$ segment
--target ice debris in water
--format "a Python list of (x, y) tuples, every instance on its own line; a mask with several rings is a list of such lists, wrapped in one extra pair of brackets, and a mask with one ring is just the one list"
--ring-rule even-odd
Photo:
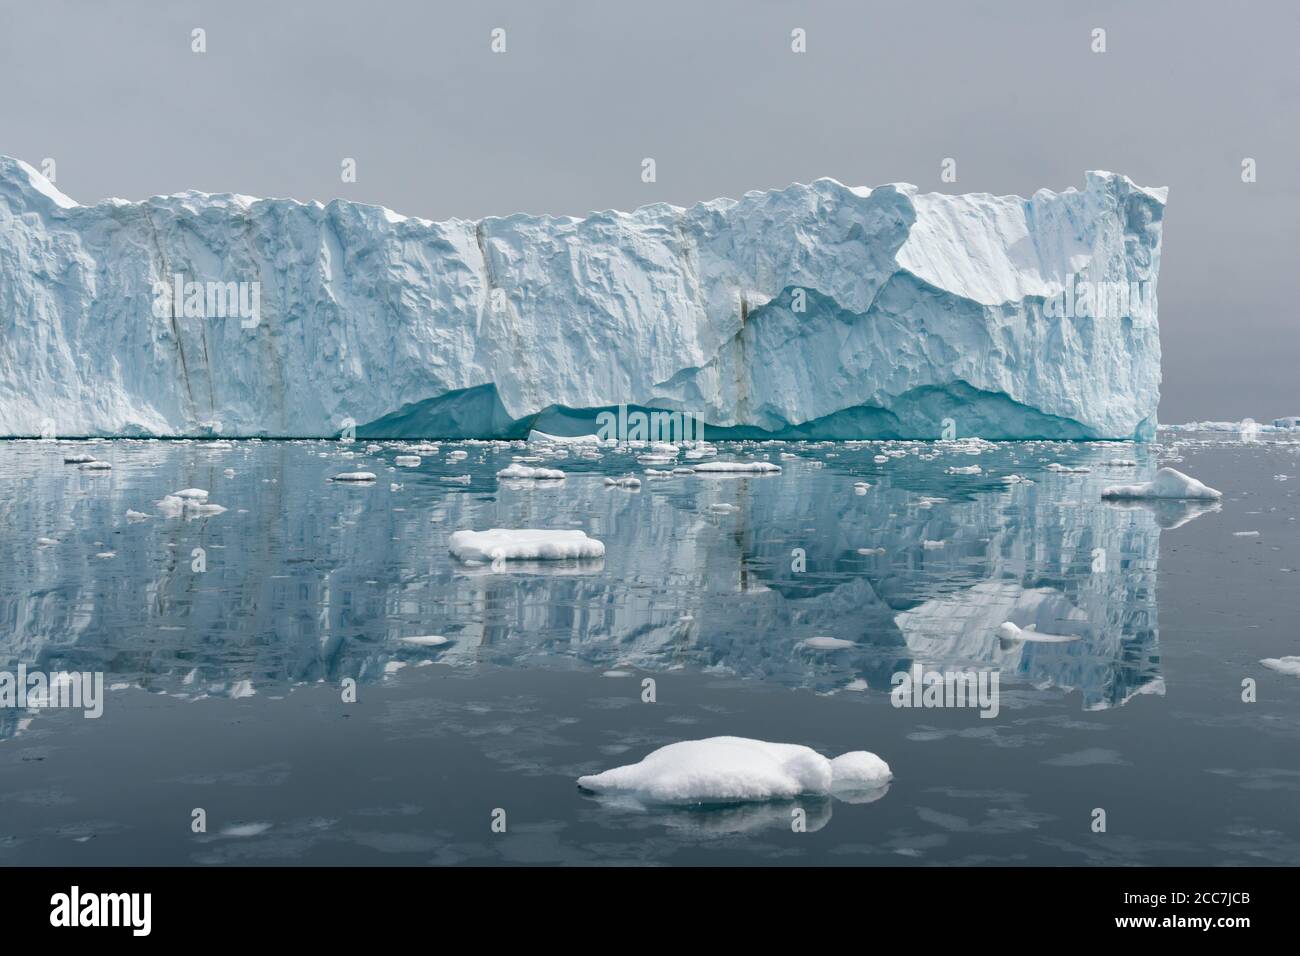
[(566, 560), (604, 557), (605, 547), (601, 541), (589, 537), (582, 530), (506, 529), (493, 529), (483, 532), (464, 530), (453, 533), (449, 542), (449, 550), (457, 559), (467, 562), (488, 562), (496, 560)]
[(711, 461), (697, 463), (693, 468), (698, 473), (737, 473), (772, 474), (781, 473), (781, 467), (773, 463), (764, 461), (741, 462), (727, 461)]
[(529, 466), (516, 463), (496, 472), (496, 477), (503, 479), (540, 480), (563, 480), (566, 476), (563, 470)]
[(1284, 656), (1286, 657), (1261, 659), (1260, 663), (1271, 669), (1287, 675), (1300, 677), (1300, 656)]
[(722, 803), (792, 798), (806, 794), (851, 793), (880, 788), (893, 777), (887, 763), (873, 753), (858, 750), (830, 759), (805, 746), (730, 736), (673, 743), (657, 749), (638, 762), (577, 779), (580, 787), (596, 793), (622, 793), (657, 803)]
[(1103, 489), (1101, 497), (1115, 499), (1145, 498), (1154, 499), (1218, 499), (1222, 497), (1222, 493), (1173, 468), (1164, 467), (1159, 469), (1152, 481), (1132, 484), (1110, 486)]

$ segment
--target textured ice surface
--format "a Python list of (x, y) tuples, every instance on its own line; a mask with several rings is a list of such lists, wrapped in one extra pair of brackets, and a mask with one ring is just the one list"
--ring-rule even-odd
[(892, 777), (888, 765), (876, 755), (865, 751), (849, 753), (831, 760), (802, 745), (774, 743), (740, 737), (724, 736), (671, 744), (655, 750), (639, 762), (579, 778), (579, 786), (598, 793), (624, 793), (657, 803), (719, 803), (791, 798), (804, 794), (825, 794), (840, 790), (862, 790), (883, 786)]
[[(531, 431), (590, 435), (600, 410), (665, 408), (698, 416), (717, 437), (939, 437), (950, 424), (959, 436), (1072, 438), (1149, 437), (1155, 425), (1161, 358), (1153, 294), (1134, 314), (1099, 318), (1045, 307), (1079, 282), (1156, 285), (1165, 190), (1143, 188), (1114, 173), (1088, 172), (1085, 188), (1014, 196), (923, 194), (909, 184), (854, 189), (828, 179), (681, 208), (665, 204), (576, 218), (527, 216), (431, 222), (352, 202), (310, 203), (193, 191), (135, 202), (74, 203), (25, 163), (0, 156), (0, 435), (335, 436), (352, 422), (368, 437), (525, 437)], [(156, 314), (157, 294), (180, 276), (184, 282), (258, 284), (257, 320)]]

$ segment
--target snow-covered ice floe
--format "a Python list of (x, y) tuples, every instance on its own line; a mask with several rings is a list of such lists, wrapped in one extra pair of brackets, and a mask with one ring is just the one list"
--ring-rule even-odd
[(1156, 474), (1152, 481), (1132, 484), (1108, 486), (1102, 490), (1102, 498), (1121, 499), (1187, 499), (1206, 500), (1221, 499), (1222, 493), (1173, 468), (1163, 467)]
[(1020, 642), (1041, 643), (1067, 643), (1079, 640), (1080, 635), (1057, 635), (1039, 632), (1032, 627), (1022, 628), (1011, 622), (1003, 622), (998, 629), (998, 635), (1004, 650)]
[(1300, 677), (1300, 656), (1286, 656), (1279, 658), (1273, 658), (1261, 659), (1260, 663), (1269, 668), (1278, 672), (1292, 676)]
[(358, 483), (375, 482), (376, 476), (374, 473), (366, 471), (358, 471), (356, 472), (348, 472), (335, 475), (332, 480), (336, 482), (347, 482)]
[(562, 470), (539, 467), (534, 467), (515, 463), (495, 473), (498, 479), (531, 480), (564, 480), (567, 476)]
[(695, 473), (746, 474), (775, 474), (781, 472), (781, 467), (773, 463), (764, 461), (741, 462), (729, 461), (710, 461), (697, 463), (694, 467)]
[(638, 762), (577, 779), (579, 787), (598, 794), (621, 793), (652, 803), (677, 804), (712, 804), (794, 798), (801, 795), (850, 793), (878, 789), (888, 783), (893, 776), (887, 763), (873, 753), (858, 750), (830, 759), (805, 746), (729, 736), (673, 743), (657, 749)]
[(604, 542), (589, 537), (581, 530), (509, 529), (492, 529), (484, 532), (465, 530), (452, 533), (449, 543), (449, 550), (454, 557), (464, 562), (489, 562), (499, 560), (565, 560), (599, 558), (605, 556)]

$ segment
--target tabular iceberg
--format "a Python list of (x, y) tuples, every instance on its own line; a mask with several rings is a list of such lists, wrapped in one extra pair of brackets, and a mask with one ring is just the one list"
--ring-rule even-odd
[(527, 216), (432, 222), (353, 202), (311, 203), (192, 191), (133, 203), (115, 199), (79, 206), (22, 161), (0, 157), (0, 435), (333, 436), (354, 423), (368, 437), (524, 437), (531, 429), (563, 435), (592, 433), (597, 414), (622, 406), (680, 412), (705, 421), (709, 437), (936, 438), (1149, 438), (1154, 432), (1161, 369), (1155, 297), (1165, 192), (1107, 172), (1088, 172), (1085, 189), (1018, 197), (926, 194), (907, 184), (855, 189), (828, 179), (681, 208), (665, 204), (575, 218)]

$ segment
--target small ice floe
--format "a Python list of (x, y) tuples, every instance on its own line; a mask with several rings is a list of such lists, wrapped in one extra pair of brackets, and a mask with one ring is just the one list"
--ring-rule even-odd
[(390, 492), (394, 493), (399, 491), (403, 489), (404, 485), (400, 483), (390, 483)]
[(1260, 663), (1269, 668), (1283, 674), (1300, 677), (1300, 656), (1284, 656), (1286, 657), (1261, 659)]
[(695, 473), (695, 469), (691, 467), (676, 467), (670, 472), (674, 475), (692, 475)]
[(1050, 471), (1063, 474), (1085, 474), (1091, 472), (1091, 468), (1084, 466), (1068, 466), (1057, 463), (1051, 463), (1046, 467)]
[(109, 462), (98, 460), (93, 460), (79, 465), (79, 470), (88, 471), (107, 471), (112, 470), (112, 466)]
[(696, 473), (749, 474), (775, 474), (781, 472), (781, 467), (771, 462), (763, 461), (738, 462), (732, 461), (710, 461), (697, 463), (694, 467)]
[(1107, 467), (1137, 467), (1137, 461), (1129, 459), (1111, 459), (1100, 462), (1100, 465)]
[(233, 468), (228, 468), (223, 471), (223, 475), (229, 478), (234, 477), (236, 473)]
[(1117, 485), (1104, 488), (1102, 492), (1102, 498), (1121, 499), (1221, 499), (1222, 493), (1175, 469), (1165, 467), (1159, 469), (1152, 481), (1126, 485)]
[(139, 512), (134, 510), (128, 509), (125, 515), (126, 519), (130, 522), (137, 522), (147, 520), (152, 516), (145, 513)]
[(632, 676), (630, 671), (615, 669), (603, 671), (602, 676), (608, 678), (622, 678)]
[(272, 824), (265, 822), (254, 822), (231, 825), (221, 829), (220, 834), (225, 837), (236, 838), (247, 838), (261, 835), (271, 829)]
[(956, 475), (977, 475), (982, 474), (982, 468), (978, 465), (970, 465), (968, 466), (952, 466), (945, 469), (945, 474)]
[(442, 480), (449, 482), (467, 485), (471, 484), (471, 476), (467, 474), (465, 475), (444, 477)]
[(925, 539), (922, 543), (923, 550), (933, 550), (944, 549), (946, 542), (941, 540), (933, 540)]
[(728, 514), (737, 512), (740, 510), (738, 506), (727, 503), (716, 503), (708, 506), (708, 510), (713, 513), (720, 514)]
[(114, 551), (103, 551), (105, 552), (100, 552), (94, 555), (98, 559), (110, 559), (116, 556)]
[(406, 467), (417, 467), (421, 464), (422, 460), (419, 455), (399, 455), (394, 458), (394, 463), (399, 466)]
[(448, 461), (458, 461), (467, 458), (468, 452), (458, 449), (448, 453), (447, 458)]
[(40, 547), (48, 547), (58, 544), (58, 540), (47, 537), (38, 537), (36, 540), (36, 544)]
[(1000, 481), (1008, 485), (1021, 483), (1028, 484), (1034, 484), (1031, 480), (1023, 477), (1017, 474), (1009, 474), (1002, 477)]
[(922, 496), (918, 499), (918, 508), (931, 508), (933, 505), (946, 502), (948, 500), (944, 497)]
[(1257, 536), (1261, 533), (1255, 529), (1250, 531), (1241, 531), (1233, 532), (1233, 535), (1239, 537), (1253, 537)]
[(847, 691), (858, 692), (866, 691), (870, 689), (867, 681), (862, 678), (856, 678), (845, 685), (843, 689)]
[(650, 478), (664, 478), (673, 477), (674, 471), (670, 470), (662, 470), (651, 468), (647, 468), (645, 471), (646, 476)]
[(865, 495), (872, 485), (864, 481), (859, 481), (854, 483), (854, 491), (856, 495)]
[(452, 533), (449, 543), (449, 550), (457, 559), (467, 562), (490, 562), (498, 560), (566, 560), (604, 557), (605, 547), (601, 541), (589, 537), (581, 530), (508, 529), (492, 529), (484, 532), (465, 530)]
[(641, 482), (638, 478), (629, 476), (620, 478), (606, 477), (604, 481), (605, 486), (612, 487), (618, 487), (628, 489), (639, 489), (641, 486)]
[(732, 802), (789, 799), (808, 794), (850, 794), (882, 788), (893, 776), (887, 764), (875, 754), (857, 750), (830, 760), (806, 746), (727, 736), (669, 744), (654, 751), (638, 762), (577, 779), (580, 788), (598, 794), (620, 794), (659, 804), (723, 804)]
[(877, 548), (863, 548), (857, 549), (857, 554), (867, 556), (882, 555), (886, 553), (883, 547)]
[(64, 464), (88, 464), (97, 460), (93, 455), (82, 453), (66, 454), (63, 459)]
[(801, 645), (814, 650), (834, 651), (856, 646), (854, 642), (843, 639), (824, 636), (817, 636), (800, 641)]
[(337, 482), (345, 482), (360, 483), (375, 482), (376, 476), (374, 473), (365, 471), (358, 471), (356, 472), (347, 472), (336, 475), (331, 480)]
[(207, 490), (196, 488), (188, 488), (171, 493), (171, 497), (187, 500), (205, 500), (210, 496)]
[(549, 481), (554, 480), (563, 480), (567, 477), (562, 470), (531, 466), (515, 463), (497, 472), (496, 477), (500, 479), (533, 480)]
[(448, 643), (449, 639), (447, 637), (439, 635), (426, 635), (422, 636), (413, 636), (399, 638), (400, 642), (417, 646), (439, 646)]
[(1076, 635), (1055, 635), (1039, 632), (1030, 627), (1022, 628), (1011, 622), (1005, 622), (999, 626), (997, 631), (1000, 645), (1003, 650), (1010, 650), (1024, 642), (1037, 643), (1068, 643), (1081, 639)]

